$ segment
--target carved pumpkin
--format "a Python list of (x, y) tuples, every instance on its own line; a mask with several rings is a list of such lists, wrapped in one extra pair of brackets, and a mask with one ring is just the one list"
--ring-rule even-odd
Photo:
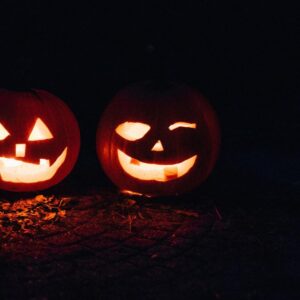
[(77, 159), (80, 146), (80, 136), (78, 124), (73, 114), (67, 106), (58, 98), (43, 90), (34, 90), (26, 92), (18, 92), (6, 90), (0, 90), (0, 189), (15, 191), (34, 191), (48, 188), (60, 182), (72, 169)]
[(212, 107), (199, 92), (185, 85), (167, 84), (162, 85), (149, 82), (145, 82), (128, 87), (118, 93), (108, 105), (99, 123), (97, 134), (97, 151), (100, 162), (105, 172), (120, 189), (152, 196), (173, 195), (189, 191), (196, 187), (207, 178), (214, 166), (218, 155), (220, 140), (220, 135), (217, 117)]

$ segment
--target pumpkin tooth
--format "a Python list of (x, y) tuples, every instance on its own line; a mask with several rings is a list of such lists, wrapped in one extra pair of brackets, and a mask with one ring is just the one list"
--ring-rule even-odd
[(48, 159), (40, 159), (40, 164), (39, 162), (40, 166), (45, 166), (49, 167), (50, 165), (50, 163)]
[(178, 170), (177, 166), (168, 166), (164, 168), (164, 174), (167, 179), (176, 178), (178, 177)]
[(131, 158), (131, 159), (130, 163), (136, 165), (140, 165), (140, 164), (139, 160), (135, 159), (136, 158)]

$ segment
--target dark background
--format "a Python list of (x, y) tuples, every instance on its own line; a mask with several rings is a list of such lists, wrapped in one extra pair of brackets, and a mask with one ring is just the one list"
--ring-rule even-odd
[[(219, 116), (222, 133), (222, 145), (219, 159), (212, 175), (193, 193), (183, 199), (189, 208), (200, 199), (209, 199), (219, 210), (225, 227), (229, 226), (229, 239), (224, 238), (226, 232), (211, 238), (213, 242), (225, 241), (222, 245), (230, 251), (222, 257), (223, 248), (212, 250), (210, 242), (204, 243), (204, 248), (217, 257), (225, 266), (220, 273), (214, 263), (215, 259), (208, 260), (211, 275), (207, 277), (210, 284), (219, 278), (230, 292), (240, 288), (241, 299), (298, 299), (296, 295), (299, 289), (299, 211), (300, 163), (299, 150), (300, 108), (296, 72), (297, 66), (296, 9), (286, 1), (216, 1), (212, 0), (184, 1), (98, 1), (94, 3), (86, 1), (54, 4), (55, 2), (2, 0), (0, 4), (0, 87), (19, 90), (33, 88), (45, 89), (64, 100), (76, 115), (81, 129), (81, 153), (73, 171), (62, 183), (42, 193), (85, 193), (95, 188), (114, 188), (100, 167), (96, 154), (95, 138), (98, 121), (106, 105), (116, 92), (127, 85), (139, 81), (161, 78), (184, 82), (199, 89), (210, 101)], [(240, 284), (241, 280), (252, 283), (257, 292), (252, 298)], [(14, 269), (8, 264), (7, 269), (2, 268), (3, 278)], [(254, 249), (255, 240), (262, 255), (257, 258)], [(77, 281), (70, 285), (76, 294), (80, 285)], [(227, 263), (234, 274), (231, 278), (222, 275), (228, 273)], [(244, 270), (240, 257), (244, 258), (249, 269)], [(239, 216), (239, 222), (234, 222), (234, 215)], [(234, 242), (240, 242), (244, 247), (235, 246)], [(50, 284), (51, 296), (56, 293)], [(97, 291), (98, 281), (91, 290)], [(232, 228), (237, 232), (237, 236), (231, 234)], [(1, 190), (1, 198), (8, 196)], [(38, 288), (38, 296), (45, 295)], [(0, 293), (7, 289), (5, 283)]]
[[(106, 104), (119, 89), (133, 82), (161, 78), (182, 81), (199, 89), (211, 102), (219, 115), (222, 131), (222, 148), (220, 158), (214, 174), (211, 178), (227, 184), (238, 180), (242, 182), (242, 188), (252, 189), (247, 178), (253, 178), (263, 186), (270, 182), (295, 188), (299, 187), (299, 179), (296, 175), (299, 162), (296, 144), (299, 134), (299, 93), (296, 87), (296, 10), (286, 2), (277, 3), (272, 1), (192, 1), (141, 1), (137, 3), (117, 1), (89, 3), (81, 2), (49, 4), (43, 1), (21, 1), (7, 0), (0, 3), (0, 87), (16, 89), (38, 88), (48, 90), (64, 100), (74, 112), (81, 128), (82, 144), (80, 156), (74, 171), (66, 180), (64, 184), (82, 180), (87, 184), (110, 184), (99, 165), (95, 150), (95, 135), (98, 121)], [(90, 182), (86, 178), (88, 173)]]

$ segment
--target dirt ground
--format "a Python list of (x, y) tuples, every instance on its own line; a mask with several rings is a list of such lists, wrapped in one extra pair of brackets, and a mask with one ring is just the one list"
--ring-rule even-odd
[(0, 299), (102, 299), (297, 299), (299, 276), (299, 240), (297, 232), (299, 225), (299, 218), (296, 211), (297, 196), (287, 190), (279, 188), (262, 194), (257, 191), (227, 194), (227, 201), (223, 200), (220, 192), (210, 193), (200, 192), (178, 198), (158, 199), (149, 199), (120, 195), (116, 192), (99, 190), (77, 196), (55, 195), (42, 195), (10, 201), (4, 200), (0, 201), (0, 232), (1, 236), (0, 261)]

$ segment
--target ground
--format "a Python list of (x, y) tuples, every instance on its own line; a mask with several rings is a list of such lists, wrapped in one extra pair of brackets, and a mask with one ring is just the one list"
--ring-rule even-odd
[(150, 199), (121, 195), (114, 191), (101, 189), (88, 194), (67, 196), (42, 195), (8, 202), (4, 200), (0, 203), (0, 231), (1, 235), (0, 266), (0, 299), (297, 299), (297, 278), (299, 274), (296, 259), (299, 247), (296, 231), (298, 217), (291, 205), (284, 207), (281, 200), (284, 195), (292, 204), (294, 195), (287, 192), (260, 195), (264, 200), (259, 206), (257, 201), (251, 201), (252, 194), (236, 196), (235, 200), (225, 204), (212, 197), (199, 193), (177, 198), (159, 199)]

